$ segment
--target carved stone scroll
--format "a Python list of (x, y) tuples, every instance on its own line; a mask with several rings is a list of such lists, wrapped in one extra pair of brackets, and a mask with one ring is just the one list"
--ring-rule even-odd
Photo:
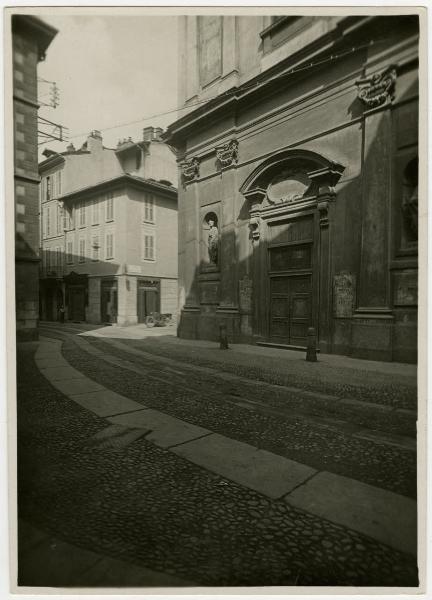
[(188, 182), (191, 181), (199, 177), (200, 171), (200, 160), (198, 157), (194, 157), (181, 163), (180, 164), (181, 170), (184, 182)]
[(380, 73), (375, 74), (370, 77), (366, 77), (356, 82), (358, 89), (358, 98), (369, 108), (374, 108), (384, 104), (389, 101), (391, 102), (394, 98), (394, 93), (397, 74), (396, 67), (392, 65)]
[(238, 147), (239, 145), (237, 139), (233, 139), (226, 143), (226, 144), (216, 147), (216, 154), (219, 164), (222, 168), (230, 166), (234, 163), (238, 163)]

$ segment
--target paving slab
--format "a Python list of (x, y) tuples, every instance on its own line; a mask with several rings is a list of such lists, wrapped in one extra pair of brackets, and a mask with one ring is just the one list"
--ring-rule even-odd
[(27, 552), (32, 551), (42, 542), (46, 540), (47, 534), (29, 524), (21, 519), (18, 519), (17, 535), (18, 541), (18, 549), (20, 558), (24, 556)]
[(61, 367), (69, 367), (69, 364), (62, 356), (58, 355), (50, 354), (47, 358), (45, 354), (42, 358), (36, 357), (34, 361), (39, 369), (45, 369)]
[(87, 379), (85, 375), (80, 372), (72, 367), (67, 365), (65, 366), (53, 367), (47, 368), (43, 368), (38, 365), (40, 371), (46, 378), (52, 382), (55, 381), (60, 381), (78, 379)]
[(94, 381), (86, 377), (82, 379), (78, 379), (55, 381), (51, 381), (52, 385), (57, 388), (60, 392), (69, 397), (73, 395), (74, 396), (80, 394), (86, 394), (92, 392), (100, 391), (104, 391), (106, 388)]
[(134, 587), (183, 587), (197, 585), (174, 576), (127, 563), (117, 559), (107, 558), (103, 558), (95, 564), (81, 576), (81, 585), (84, 587), (103, 586), (104, 588), (113, 587), (131, 588)]
[(326, 472), (321, 472), (286, 496), (285, 501), (289, 504), (369, 536), (400, 551), (416, 555), (417, 546), (417, 508), (415, 500), (345, 477)]
[(289, 492), (316, 473), (315, 469), (264, 450), (260, 450), (248, 444), (231, 439), (218, 434), (213, 434), (171, 449), (174, 453), (192, 462), (244, 486), (257, 491), (271, 498), (279, 498)]
[(65, 587), (78, 584), (78, 580), (81, 573), (97, 562), (100, 558), (98, 554), (71, 545), (48, 536), (31, 552), (26, 552), (23, 556), (19, 555), (18, 570), (18, 586)]
[(32, 586), (39, 587), (154, 587), (182, 587), (196, 585), (192, 582), (167, 574), (106, 556), (59, 540), (20, 520), (18, 585), (28, 587)]
[(149, 409), (134, 413), (122, 415), (110, 418), (109, 421), (116, 424), (153, 430), (145, 438), (161, 448), (167, 448), (175, 445), (184, 443), (211, 433), (209, 430), (186, 422), (153, 409)]
[(51, 359), (55, 358), (60, 357), (62, 356), (60, 350), (60, 348), (54, 347), (52, 348), (42, 349), (38, 349), (38, 350), (35, 355), (35, 359), (37, 360), (42, 359)]
[[(131, 411), (142, 410), (145, 406), (100, 386), (101, 390), (91, 391), (87, 393), (73, 393), (63, 392), (72, 400), (76, 402), (86, 409), (91, 411), (101, 417), (105, 417)], [(69, 381), (68, 385), (78, 383), (75, 381)], [(58, 382), (55, 382), (56, 386)]]

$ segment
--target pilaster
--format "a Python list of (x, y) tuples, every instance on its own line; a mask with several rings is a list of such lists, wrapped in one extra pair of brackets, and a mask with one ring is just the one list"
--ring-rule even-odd
[(120, 326), (124, 326), (136, 324), (138, 322), (137, 311), (137, 277), (124, 274), (117, 276), (118, 288), (118, 305), (117, 324)]
[(100, 277), (89, 277), (88, 282), (88, 304), (87, 317), (89, 322), (97, 324), (101, 322), (101, 281)]

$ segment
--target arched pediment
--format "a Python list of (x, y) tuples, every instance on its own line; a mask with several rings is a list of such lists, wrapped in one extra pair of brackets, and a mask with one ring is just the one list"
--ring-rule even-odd
[(240, 188), (240, 192), (247, 198), (251, 198), (256, 202), (260, 202), (265, 199), (270, 204), (289, 203), (297, 201), (303, 198), (319, 195), (321, 186), (331, 188), (336, 184), (344, 170), (344, 166), (317, 153), (302, 149), (286, 150), (275, 154), (261, 163), (248, 177)]

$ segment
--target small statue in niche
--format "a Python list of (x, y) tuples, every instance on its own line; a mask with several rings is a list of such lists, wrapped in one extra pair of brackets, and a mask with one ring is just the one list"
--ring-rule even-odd
[(218, 264), (218, 255), (219, 237), (219, 233), (216, 220), (211, 215), (207, 221), (209, 227), (208, 238), (208, 251), (210, 262), (216, 265)]

